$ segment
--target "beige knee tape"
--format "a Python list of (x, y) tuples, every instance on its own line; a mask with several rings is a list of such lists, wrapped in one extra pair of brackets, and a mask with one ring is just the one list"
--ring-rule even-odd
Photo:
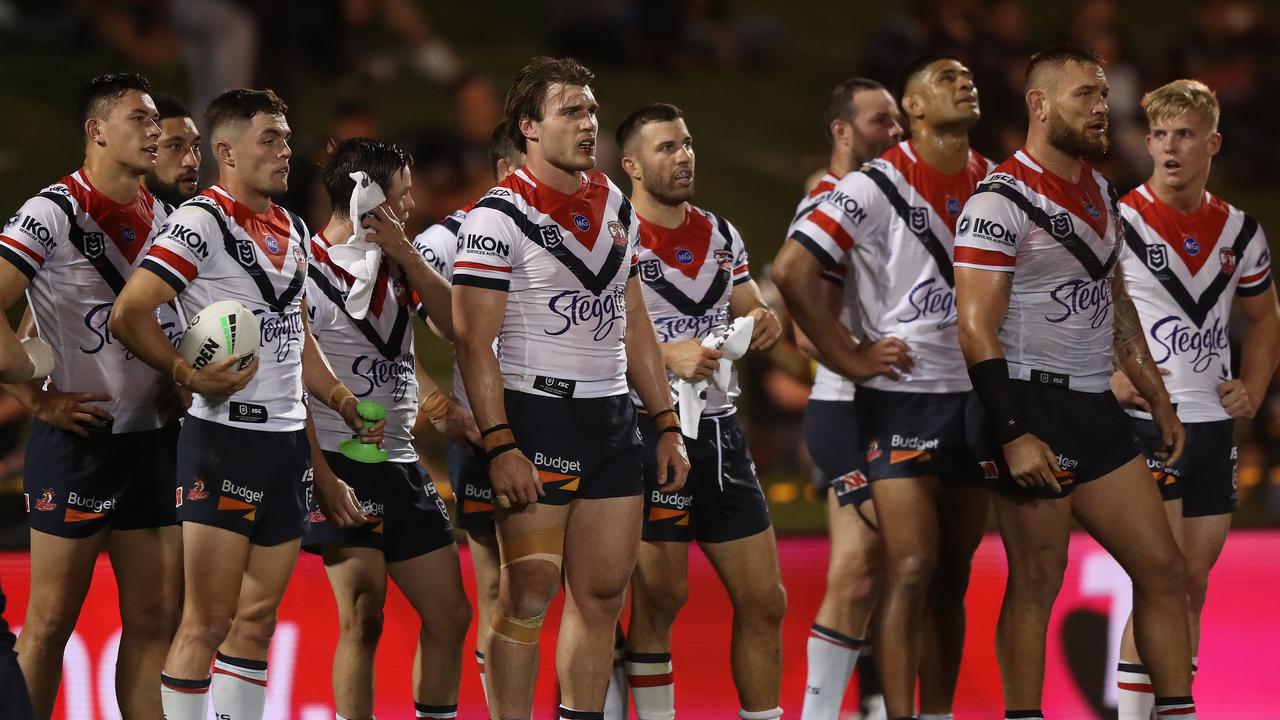
[(501, 537), (499, 541), (500, 565), (504, 568), (516, 563), (534, 560), (542, 560), (553, 564), (559, 570), (562, 566), (563, 559), (564, 529), (553, 527), (508, 537)]
[(496, 618), (491, 628), (492, 634), (513, 643), (525, 645), (535, 644), (538, 640), (539, 632), (545, 616), (543, 613), (532, 618), (526, 619), (504, 617)]

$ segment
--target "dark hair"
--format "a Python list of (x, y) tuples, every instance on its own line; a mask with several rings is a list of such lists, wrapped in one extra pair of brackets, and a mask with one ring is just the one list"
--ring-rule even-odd
[(193, 117), (187, 105), (180, 99), (173, 95), (165, 93), (152, 93), (151, 95), (159, 114), (159, 120), (163, 120), (171, 118), (175, 118)]
[(211, 137), (222, 126), (235, 121), (250, 120), (259, 113), (265, 113), (273, 115), (284, 115), (288, 109), (287, 104), (271, 90), (235, 89), (223, 92), (210, 103), (205, 113), (205, 130)]
[(643, 126), (653, 123), (664, 122), (671, 122), (685, 116), (682, 110), (674, 105), (667, 103), (652, 103), (636, 110), (629, 114), (618, 127), (615, 136), (618, 148), (624, 152), (629, 141)]
[(860, 77), (855, 77), (843, 81), (835, 86), (829, 94), (824, 114), (824, 131), (828, 144), (832, 144), (835, 140), (831, 130), (831, 124), (834, 120), (841, 119), (852, 121), (855, 113), (854, 98), (858, 92), (869, 90), (885, 90), (884, 86), (879, 82), (871, 79)]
[(341, 141), (321, 168), (320, 176), (335, 212), (347, 207), (356, 184), (349, 174), (359, 171), (365, 171), (385, 192), (389, 192), (389, 185), (392, 177), (403, 168), (413, 166), (408, 154), (398, 145), (368, 138), (359, 137)]
[(97, 76), (84, 85), (78, 93), (76, 103), (76, 119), (81, 126), (91, 117), (102, 117), (106, 112), (111, 102), (122, 97), (130, 91), (135, 90), (145, 93), (150, 92), (150, 82), (138, 73), (109, 73)]
[(507, 95), (504, 108), (504, 119), (507, 125), (507, 132), (516, 148), (527, 153), (527, 142), (520, 129), (520, 122), (523, 117), (540, 122), (543, 118), (543, 105), (548, 88), (555, 83), (570, 85), (587, 86), (594, 78), (593, 72), (571, 58), (555, 58), (540, 56), (533, 58), (517, 75)]
[(488, 150), (488, 157), (492, 174), (496, 179), (498, 172), (498, 162), (505, 158), (509, 164), (514, 164), (515, 156), (520, 154), (513, 141), (508, 131), (508, 125), (505, 120), (497, 125), (491, 135)]
[(932, 64), (941, 60), (955, 59), (948, 55), (936, 53), (926, 53), (916, 57), (900, 70), (894, 85), (899, 103), (905, 97), (907, 85)]
[(1025, 78), (1025, 88), (1029, 90), (1035, 73), (1044, 66), (1052, 66), (1059, 67), (1069, 62), (1084, 64), (1091, 64), (1101, 66), (1102, 62), (1098, 55), (1092, 51), (1068, 44), (1057, 44), (1041, 50), (1032, 55), (1027, 66)]

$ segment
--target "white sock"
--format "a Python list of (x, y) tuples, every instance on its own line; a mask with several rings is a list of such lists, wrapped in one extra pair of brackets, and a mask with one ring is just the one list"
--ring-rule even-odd
[(1150, 678), (1146, 667), (1142, 664), (1122, 662), (1117, 664), (1117, 720), (1149, 720), (1152, 714), (1154, 699)]
[(744, 708), (739, 710), (738, 715), (741, 720), (774, 720), (783, 716), (783, 711), (779, 706), (772, 709), (760, 711), (746, 711)]
[(1194, 702), (1191, 696), (1183, 696), (1181, 697), (1161, 697), (1155, 698), (1155, 715), (1158, 720), (1196, 720), (1196, 712)]
[(199, 680), (187, 680), (175, 678), (161, 673), (161, 694), (163, 714), (167, 720), (207, 720), (210, 677)]
[(214, 661), (211, 687), (215, 712), (218, 720), (263, 720), (265, 706), (267, 675), (267, 662), (230, 657), (218, 652)]
[(922, 713), (918, 716), (919, 720), (953, 720), (953, 713)]
[(671, 720), (675, 717), (674, 700), (674, 680), (670, 653), (643, 653), (625, 652), (625, 667), (637, 716), (641, 720)]
[(476, 649), (475, 658), (479, 672), (479, 676), (486, 704), (486, 708), (490, 707), (490, 702), (487, 688), (486, 665), (485, 654)]
[(608, 685), (604, 709), (604, 720), (626, 720), (628, 716), (628, 696), (627, 692), (628, 684), (627, 672), (624, 659), (625, 655), (625, 648), (622, 636), (618, 635), (615, 644), (613, 655), (613, 665)]
[(428, 718), (434, 720), (456, 720), (458, 714), (457, 709), (457, 704), (447, 705), (428, 705), (415, 702), (415, 718)]
[(815, 623), (811, 628), (807, 644), (807, 676), (801, 720), (837, 720), (845, 692), (863, 644), (863, 640), (844, 635)]

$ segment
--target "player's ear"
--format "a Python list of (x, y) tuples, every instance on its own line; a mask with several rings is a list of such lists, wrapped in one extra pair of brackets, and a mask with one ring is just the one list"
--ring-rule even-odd
[(102, 119), (92, 116), (86, 119), (84, 126), (84, 131), (88, 141), (100, 145), (105, 145), (105, 139), (103, 138)]
[(1219, 132), (1215, 132), (1211, 134), (1208, 140), (1207, 147), (1208, 154), (1212, 157), (1217, 155), (1220, 151), (1222, 146), (1222, 136)]
[(641, 181), (643, 174), (639, 163), (633, 156), (624, 154), (621, 160), (621, 164), (624, 171), (633, 181)]
[(521, 134), (525, 137), (528, 142), (537, 142), (538, 138), (538, 131), (537, 122), (528, 116), (522, 116), (519, 121), (519, 126)]
[(1048, 118), (1047, 105), (1047, 98), (1045, 93), (1042, 89), (1036, 88), (1032, 88), (1026, 92), (1026, 102), (1029, 116), (1040, 122), (1046, 122)]
[(223, 138), (214, 142), (214, 154), (218, 162), (229, 167), (235, 167), (235, 155), (230, 143)]

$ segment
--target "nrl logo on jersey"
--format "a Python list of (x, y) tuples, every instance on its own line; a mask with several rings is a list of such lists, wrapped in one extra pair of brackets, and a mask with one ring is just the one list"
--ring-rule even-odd
[(559, 225), (544, 225), (540, 226), (540, 233), (543, 245), (546, 249), (551, 249), (562, 244), (563, 239)]
[(1147, 264), (1152, 270), (1159, 271), (1166, 269), (1168, 265), (1167, 250), (1163, 244), (1148, 244), (1146, 247), (1146, 256)]
[(253, 241), (247, 238), (238, 238), (236, 242), (237, 255), (237, 259), (242, 266), (249, 267), (255, 264), (256, 256), (253, 247)]
[(104, 234), (100, 232), (88, 232), (84, 234), (84, 255), (92, 260), (100, 257), (104, 254)]
[(1220, 273), (1230, 275), (1235, 272), (1237, 260), (1234, 250), (1230, 248), (1221, 248), (1219, 254), (1221, 269)]
[(1073, 233), (1073, 226), (1069, 213), (1063, 212), (1055, 215), (1050, 218), (1050, 232), (1055, 238), (1064, 239)]
[(659, 281), (662, 277), (662, 272), (661, 265), (659, 260), (647, 260), (640, 263), (640, 274), (643, 281), (647, 283), (651, 283)]
[(918, 207), (911, 207), (908, 221), (909, 227), (915, 234), (922, 234), (928, 230), (929, 226), (929, 220), (926, 208)]

